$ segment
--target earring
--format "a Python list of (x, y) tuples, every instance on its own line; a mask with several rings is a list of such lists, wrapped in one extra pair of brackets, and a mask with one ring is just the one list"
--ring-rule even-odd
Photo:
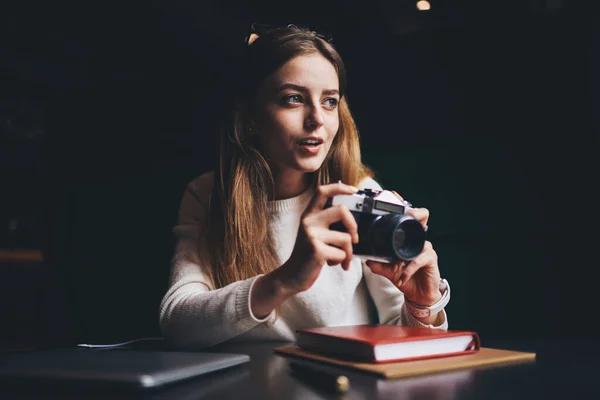
[(248, 125), (247, 129), (248, 133), (251, 136), (255, 136), (253, 135), (258, 134), (258, 129), (257, 131), (256, 125), (253, 120)]

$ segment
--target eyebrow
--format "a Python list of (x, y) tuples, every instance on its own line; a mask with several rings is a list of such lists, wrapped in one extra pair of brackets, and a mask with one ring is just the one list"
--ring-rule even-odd
[[(303, 92), (308, 92), (308, 90), (306, 87), (294, 84), (289, 83), (282, 85), (279, 89), (280, 92), (286, 89), (292, 89)], [(323, 90), (322, 94), (329, 95), (339, 95), (339, 90), (335, 89), (326, 89), (328, 90)]]

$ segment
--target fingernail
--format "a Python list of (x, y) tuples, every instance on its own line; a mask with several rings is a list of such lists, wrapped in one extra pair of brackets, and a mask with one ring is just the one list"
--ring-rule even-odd
[(359, 242), (359, 237), (358, 233), (354, 233), (354, 235), (353, 240), (354, 244), (358, 244)]

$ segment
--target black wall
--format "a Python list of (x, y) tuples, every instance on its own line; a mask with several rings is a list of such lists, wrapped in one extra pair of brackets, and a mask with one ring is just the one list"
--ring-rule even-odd
[(21, 236), (4, 232), (1, 239), (12, 246), (43, 246), (49, 269), (67, 295), (66, 309), (75, 322), (72, 333), (78, 341), (107, 341), (157, 335), (157, 306), (165, 289), (173, 243), (171, 233), (183, 189), (189, 180), (210, 168), (215, 159), (215, 112), (224, 94), (228, 68), (235, 62), (250, 22), (301, 23), (331, 33), (345, 60), (349, 76), (348, 98), (360, 130), (365, 162), (375, 170), (380, 183), (431, 211), (430, 238), (439, 254), (441, 272), (452, 283), (453, 297), (448, 309), (451, 327), (477, 329), (484, 338), (595, 336), (587, 327), (594, 314), (596, 260), (598, 142), (598, 29), (598, 13), (591, 5), (562, 1), (562, 8), (550, 9), (542, 2), (445, 2), (427, 14), (418, 14), (410, 2), (351, 2), (306, 3), (300, 11), (272, 3), (251, 6), (239, 2), (198, 4), (183, 1), (108, 5), (20, 2), (1, 15), (0, 72), (4, 113), (31, 131), (36, 124), (46, 132), (34, 141), (4, 130), (2, 156), (7, 190), (2, 210), (5, 221), (17, 214), (28, 221)]

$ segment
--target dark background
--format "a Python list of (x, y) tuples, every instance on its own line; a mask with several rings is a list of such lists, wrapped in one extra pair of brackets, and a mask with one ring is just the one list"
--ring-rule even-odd
[(597, 337), (589, 327), (597, 313), (597, 250), (599, 145), (598, 94), (599, 15), (593, 2), (559, 0), (431, 1), (432, 10), (418, 13), (413, 0), (300, 2), (182, 1), (75, 2), (5, 1), (0, 12), (0, 248), (41, 248), (46, 258), (43, 264), (0, 268), (3, 343), (45, 345), (66, 342), (111, 342), (158, 335), (158, 305), (166, 289), (173, 239), (171, 231), (185, 183), (209, 169), (215, 160), (215, 117), (220, 101), (227, 98), (226, 84), (251, 22), (304, 24), (332, 35), (348, 69), (348, 98), (361, 134), (364, 162), (373, 168), (382, 185), (431, 210), (430, 237), (439, 256), (441, 272), (452, 284), (452, 300), (448, 307), (450, 327), (478, 330), (483, 340), (501, 338)]

